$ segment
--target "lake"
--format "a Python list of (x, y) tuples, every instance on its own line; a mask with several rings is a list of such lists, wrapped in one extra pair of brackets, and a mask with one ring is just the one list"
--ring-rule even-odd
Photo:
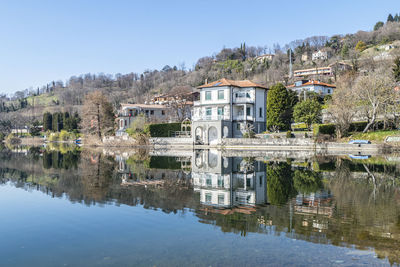
[(395, 156), (342, 155), (338, 156), (299, 156), (275, 158), (261, 155), (251, 156), (238, 152), (233, 156), (221, 151), (203, 150), (180, 153), (160, 151), (129, 151), (112, 153), (64, 147), (55, 148), (33, 148), (1, 149), (0, 154), (0, 266), (267, 266), (387, 266), (400, 264), (400, 175), (399, 158)]

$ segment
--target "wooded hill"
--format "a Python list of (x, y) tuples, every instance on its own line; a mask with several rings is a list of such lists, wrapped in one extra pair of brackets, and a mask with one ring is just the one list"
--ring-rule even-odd
[[(293, 82), (295, 78), (289, 78), (289, 50), (291, 50), (293, 70), (320, 67), (337, 62), (345, 62), (351, 65), (353, 72), (367, 72), (379, 64), (391, 65), (396, 57), (400, 55), (400, 24), (398, 15), (389, 15), (387, 23), (377, 22), (373, 30), (369, 31), (359, 31), (353, 34), (326, 36), (315, 36), (300, 40), (296, 40), (282, 47), (278, 43), (271, 47), (261, 46), (257, 47), (248, 46), (244, 43), (235, 48), (224, 48), (216, 54), (200, 58), (190, 70), (183, 65), (176, 67), (167, 65), (160, 70), (148, 70), (140, 74), (136, 73), (120, 74), (93, 74), (89, 73), (71, 77), (65, 83), (61, 81), (53, 81), (41, 87), (28, 89), (16, 92), (13, 96), (0, 95), (0, 120), (5, 121), (11, 120), (13, 127), (20, 127), (28, 124), (35, 119), (41, 120), (43, 113), (47, 111), (52, 113), (61, 111), (73, 113), (80, 110), (85, 94), (99, 89), (108, 97), (116, 110), (122, 102), (142, 103), (157, 94), (186, 90), (203, 84), (205, 80), (212, 81), (225, 77), (231, 79), (249, 79), (255, 82), (270, 86), (278, 82), (286, 84)], [(311, 60), (310, 53), (320, 49), (328, 50), (332, 55), (328, 60)], [(334, 83), (338, 76), (328, 77), (322, 76), (317, 78), (326, 82)], [(274, 54), (271, 60), (259, 60), (257, 57), (266, 54)], [(386, 44), (393, 44), (393, 48), (388, 51), (381, 47)], [(308, 60), (301, 60), (304, 54), (310, 55)]]

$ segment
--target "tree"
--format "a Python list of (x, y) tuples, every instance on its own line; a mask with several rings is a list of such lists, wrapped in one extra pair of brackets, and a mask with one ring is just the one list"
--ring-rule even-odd
[(272, 88), (268, 91), (267, 104), (267, 128), (272, 131), (285, 130), (289, 129), (290, 127), (292, 116), (292, 110), (293, 106), (290, 106), (295, 102), (293, 94), (290, 94), (283, 84), (279, 83), (271, 87)]
[(82, 122), (81, 127), (84, 133), (88, 135), (96, 135), (101, 141), (103, 136), (108, 135), (112, 133), (114, 129), (114, 114), (112, 106), (106, 97), (101, 91), (95, 91), (90, 93), (85, 96), (84, 104), (82, 110)]
[(271, 204), (275, 204), (281, 205), (286, 203), (290, 197), (295, 196), (296, 192), (294, 188), (293, 181), (293, 172), (289, 163), (283, 162), (285, 163), (271, 163), (267, 165), (267, 171), (266, 169), (268, 179), (267, 180), (267, 193), (268, 199)]
[(361, 52), (363, 51), (367, 48), (365, 43), (362, 41), (358, 41), (358, 42), (355, 48), (357, 51)]
[(341, 51), (341, 56), (344, 60), (345, 59), (349, 56), (349, 48), (347, 44), (344, 44)]
[(375, 31), (376, 31), (382, 27), (384, 26), (384, 22), (380, 21), (378, 21), (375, 25), (373, 29)]
[(393, 71), (393, 75), (396, 82), (400, 82), (400, 57), (396, 57), (394, 61), (394, 65), (392, 71)]
[(356, 114), (356, 104), (353, 102), (356, 97), (354, 93), (353, 86), (355, 78), (353, 75), (349, 74), (341, 77), (337, 82), (337, 86), (332, 95), (332, 99), (328, 103), (328, 113), (331, 119), (335, 124), (336, 133), (337, 139), (347, 135), (351, 123)]
[(295, 107), (294, 106), (294, 111), (293, 113), (295, 122), (303, 122), (308, 126), (306, 127), (310, 129), (310, 128), (313, 123), (317, 123), (321, 121), (321, 104), (317, 101), (313, 99), (309, 99), (304, 101), (297, 103)]
[(45, 112), (43, 115), (43, 130), (46, 131), (50, 131), (52, 130), (53, 120), (52, 114), (48, 112)]
[(305, 194), (316, 192), (321, 189), (323, 188), (322, 178), (320, 174), (320, 173), (308, 170), (296, 170), (293, 175), (294, 187), (298, 192)]
[(389, 14), (387, 20), (387, 22), (394, 22), (394, 18), (393, 18), (392, 14)]
[(63, 113), (59, 112), (52, 114), (53, 118), (52, 123), (52, 130), (56, 132), (58, 132), (62, 130), (63, 128)]
[(356, 98), (358, 105), (364, 107), (368, 118), (368, 123), (363, 131), (364, 133), (368, 131), (371, 126), (375, 123), (378, 115), (383, 109), (385, 105), (389, 103), (394, 96), (395, 91), (394, 89), (395, 85), (393, 77), (390, 72), (382, 68), (381, 68), (365, 76), (360, 76), (357, 80), (355, 86), (355, 92)]

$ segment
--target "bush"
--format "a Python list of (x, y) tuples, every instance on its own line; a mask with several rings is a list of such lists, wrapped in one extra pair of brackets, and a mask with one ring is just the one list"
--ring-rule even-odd
[(366, 126), (367, 124), (367, 122), (355, 122), (351, 123), (349, 128), (349, 132), (362, 132)]
[(335, 135), (335, 128), (336, 128), (334, 124), (315, 124), (313, 127), (313, 133), (315, 137), (316, 137), (322, 134), (325, 135)]
[(60, 134), (59, 135), (59, 141), (70, 141), (75, 139), (75, 134), (73, 133), (68, 132), (64, 130), (61, 130)]
[(159, 124), (147, 124), (144, 129), (144, 132), (150, 134), (151, 137), (170, 137), (172, 132), (179, 131), (181, 130), (181, 123), (161, 123)]
[(291, 131), (290, 130), (286, 132), (286, 138), (292, 138), (292, 136), (293, 136)]
[(57, 133), (54, 133), (50, 134), (49, 139), (51, 141), (58, 141), (59, 139), (59, 133), (55, 132)]

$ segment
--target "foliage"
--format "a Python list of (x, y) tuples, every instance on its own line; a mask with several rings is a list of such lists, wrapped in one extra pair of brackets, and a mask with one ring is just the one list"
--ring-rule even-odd
[(366, 48), (366, 44), (362, 41), (359, 41), (356, 46), (355, 49), (360, 52), (364, 51), (367, 47)]
[(268, 92), (267, 101), (267, 128), (271, 131), (287, 130), (290, 129), (291, 120), (292, 118), (293, 106), (292, 106), (295, 102), (295, 96), (287, 90), (283, 84), (279, 83), (270, 88)]
[(181, 163), (176, 160), (176, 159), (172, 157), (160, 156), (152, 156), (154, 157), (150, 157), (150, 160), (148, 166), (149, 168), (162, 169), (169, 169), (180, 170), (181, 168)]
[(292, 138), (293, 136), (292, 132), (290, 130), (286, 132), (286, 138)]
[(333, 124), (314, 124), (313, 131), (313, 135), (316, 136), (321, 135), (319, 134), (334, 135), (335, 133), (335, 125)]
[(306, 123), (308, 129), (309, 128), (310, 129), (312, 123), (319, 123), (321, 120), (321, 109), (322, 111), (321, 105), (318, 101), (309, 99), (298, 103), (295, 105), (293, 114), (295, 122), (302, 122)]
[(321, 174), (320, 173), (308, 170), (296, 170), (294, 173), (293, 177), (294, 183), (294, 188), (299, 192), (305, 194), (316, 192), (321, 189), (323, 188), (322, 179)]
[(396, 57), (394, 61), (394, 65), (392, 71), (393, 71), (393, 75), (396, 82), (400, 82), (400, 57)]
[(375, 31), (376, 31), (384, 26), (384, 22), (380, 21), (378, 21), (375, 25), (373, 29)]
[(293, 173), (290, 164), (286, 163), (269, 163), (267, 166), (267, 178), (268, 176), (267, 183), (268, 183), (267, 187), (267, 191), (268, 199), (271, 204), (278, 205), (282, 205), (286, 203), (290, 197), (293, 197), (296, 193), (293, 184)]
[(50, 131), (54, 128), (52, 128), (52, 124), (53, 118), (51, 113), (49, 112), (45, 112), (43, 115), (43, 130), (46, 131)]
[(41, 130), (40, 125), (41, 127), (39, 120), (38, 122), (37, 120), (33, 122), (31, 127), (29, 129), (30, 134), (33, 136), (39, 136), (41, 132)]
[(398, 130), (393, 130), (389, 131), (385, 130), (381, 130), (377, 131), (364, 133), (355, 133), (347, 139), (360, 139), (373, 141), (377, 142), (381, 142), (385, 141), (386, 137), (389, 136), (398, 136), (400, 135), (400, 131)]
[(158, 124), (147, 124), (145, 127), (145, 132), (150, 134), (151, 137), (171, 137), (171, 133), (176, 131), (180, 131), (181, 129), (181, 123), (162, 123)]

